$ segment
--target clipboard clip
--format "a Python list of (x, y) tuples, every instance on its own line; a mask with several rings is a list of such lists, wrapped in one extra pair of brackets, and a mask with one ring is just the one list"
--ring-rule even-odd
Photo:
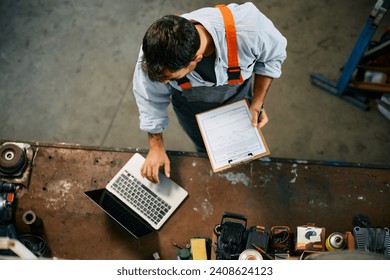
[(228, 164), (231, 166), (237, 165), (247, 161), (249, 161), (253, 159), (253, 154), (251, 153), (246, 154), (241, 156), (239, 156), (233, 159), (228, 160)]

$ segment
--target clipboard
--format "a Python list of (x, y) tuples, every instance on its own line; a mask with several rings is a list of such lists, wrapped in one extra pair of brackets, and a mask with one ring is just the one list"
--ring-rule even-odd
[(206, 149), (210, 161), (214, 172), (218, 172), (240, 164), (246, 163), (253, 160), (269, 155), (270, 153), (264, 137), (260, 129), (252, 126), (248, 100), (244, 99), (201, 113), (195, 115)]

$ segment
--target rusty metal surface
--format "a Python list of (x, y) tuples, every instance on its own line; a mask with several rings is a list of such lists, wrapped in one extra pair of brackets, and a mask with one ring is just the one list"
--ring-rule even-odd
[(34, 143), (35, 156), (29, 188), (18, 190), (17, 195), (18, 206), (16, 214), (17, 228), (21, 231), (28, 230), (21, 221), (21, 217), (25, 211), (32, 210), (43, 220), (44, 232), (53, 256), (66, 259), (152, 259), (153, 252), (158, 252), (162, 259), (175, 259), (177, 250), (172, 243), (184, 246), (195, 236), (203, 236), (212, 237), (214, 226), (220, 223), (224, 210), (247, 215), (249, 226), (258, 224), (269, 227), (277, 225), (288, 225), (294, 233), (297, 226), (310, 223), (326, 228), (326, 233), (352, 231), (353, 227), (352, 218), (359, 213), (369, 216), (372, 226), (390, 226), (390, 168), (383, 167), (379, 168), (363, 166), (345, 166), (303, 161), (291, 161), (271, 158), (270, 161), (256, 161), (218, 173), (213, 173), (208, 158), (203, 155), (170, 152), (171, 166), (171, 178), (187, 190), (189, 195), (182, 205), (168, 221), (161, 230), (138, 240), (133, 237), (113, 221), (84, 195), (84, 191), (102, 188), (132, 155), (136, 150), (132, 149), (98, 149), (65, 145), (53, 145)]

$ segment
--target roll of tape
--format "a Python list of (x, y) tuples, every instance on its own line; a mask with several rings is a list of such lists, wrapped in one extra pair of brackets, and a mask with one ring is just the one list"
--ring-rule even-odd
[(240, 260), (263, 260), (263, 258), (261, 254), (257, 251), (253, 249), (246, 249), (240, 254), (239, 259)]
[(339, 232), (335, 232), (328, 236), (328, 237), (326, 240), (325, 244), (328, 251), (339, 250), (340, 250), (344, 249), (345, 245), (345, 239), (343, 234)]

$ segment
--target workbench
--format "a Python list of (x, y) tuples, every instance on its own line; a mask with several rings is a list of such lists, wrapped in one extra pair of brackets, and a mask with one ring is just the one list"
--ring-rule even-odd
[(231, 168), (219, 173), (213, 173), (207, 154), (170, 151), (168, 153), (171, 163), (171, 178), (188, 191), (189, 195), (175, 213), (159, 231), (137, 240), (109, 217), (86, 196), (83, 192), (105, 187), (108, 182), (136, 151), (146, 156), (146, 151), (130, 148), (106, 148), (54, 143), (28, 143), (34, 153), (28, 175), (24, 183), (25, 187), (17, 190), (16, 228), (20, 231), (28, 230), (22, 220), (23, 213), (32, 209), (42, 221), (44, 233), (52, 256), (63, 259), (91, 260), (110, 259), (153, 259), (152, 255), (157, 251), (161, 259), (175, 259), (178, 248), (172, 245), (185, 246), (194, 237), (213, 237), (214, 227), (221, 222), (221, 217), (225, 211), (247, 215), (248, 226), (261, 225), (266, 227), (279, 226), (289, 226), (293, 233), (298, 226), (310, 223), (326, 228), (326, 233), (353, 231), (353, 217), (360, 214), (368, 216), (372, 226), (390, 227), (390, 168), (389, 166), (274, 158), (265, 158)]

